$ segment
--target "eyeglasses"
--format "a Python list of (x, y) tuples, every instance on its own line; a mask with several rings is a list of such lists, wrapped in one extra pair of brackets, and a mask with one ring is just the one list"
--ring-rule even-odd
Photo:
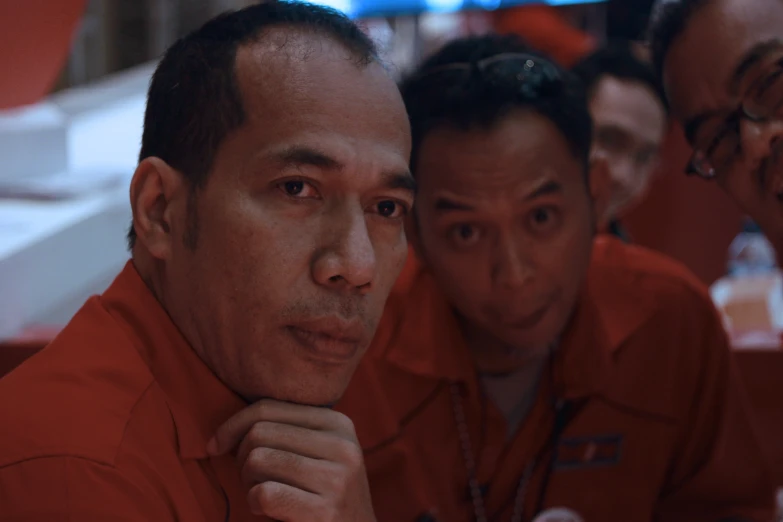
[(686, 171), (687, 175), (695, 175), (708, 180), (714, 179), (735, 161), (741, 150), (741, 124), (743, 119), (755, 122), (767, 122), (779, 116), (783, 105), (783, 56), (778, 56), (752, 84), (745, 93), (738, 109), (710, 129), (700, 132), (693, 141), (694, 151)]
[[(501, 88), (505, 86), (513, 87), (519, 94), (529, 97), (533, 97), (543, 94), (547, 88), (561, 84), (561, 74), (557, 67), (537, 56), (525, 53), (501, 53), (480, 60), (474, 63), (461, 62), (448, 64), (436, 67), (415, 76), (409, 84), (416, 93), (433, 88), (443, 88), (442, 84), (432, 81), (442, 75), (455, 75), (453, 83), (456, 86), (474, 74), (494, 88)], [(515, 81), (509, 82), (509, 77), (513, 77)]]

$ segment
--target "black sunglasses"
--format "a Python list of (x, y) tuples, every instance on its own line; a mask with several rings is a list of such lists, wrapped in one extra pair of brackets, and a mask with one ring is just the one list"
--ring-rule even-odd
[[(416, 91), (434, 87), (443, 88), (431, 80), (443, 75), (454, 75), (454, 83), (467, 79), (472, 75), (476, 75), (491, 85), (498, 86), (511, 84), (522, 95), (533, 97), (541, 94), (544, 90), (561, 84), (562, 76), (558, 67), (537, 56), (525, 53), (501, 53), (471, 63), (465, 62), (454, 63), (438, 66), (414, 76), (409, 85)], [(515, 82), (507, 82), (510, 76), (514, 77)]]

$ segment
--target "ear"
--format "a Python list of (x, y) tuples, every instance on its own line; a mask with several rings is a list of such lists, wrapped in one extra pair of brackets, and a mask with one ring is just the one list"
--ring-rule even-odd
[(593, 203), (594, 222), (598, 231), (603, 231), (607, 228), (609, 220), (609, 212), (612, 190), (612, 184), (606, 157), (599, 153), (593, 153), (591, 157), (589, 169), (589, 187), (591, 196)]
[(153, 257), (159, 259), (167, 259), (171, 256), (174, 237), (172, 230), (177, 230), (176, 223), (184, 223), (187, 209), (187, 182), (180, 173), (158, 157), (149, 157), (140, 162), (132, 178), (130, 189), (130, 197), (133, 216), (133, 225), (137, 235), (137, 241), (145, 246)]

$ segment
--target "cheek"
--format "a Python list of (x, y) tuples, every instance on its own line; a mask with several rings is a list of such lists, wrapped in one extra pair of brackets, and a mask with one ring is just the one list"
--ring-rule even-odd
[(490, 270), (486, 256), (482, 256), (480, 252), (461, 253), (441, 249), (432, 255), (426, 252), (426, 261), (430, 271), (438, 282), (438, 286), (447, 294), (456, 307), (462, 310), (479, 309), (491, 296)]
[(261, 207), (241, 202), (228, 202), (227, 204), (213, 205), (200, 216), (199, 250), (203, 261), (202, 271), (215, 279), (214, 292), (217, 300), (229, 300), (239, 307), (246, 307), (249, 311), (261, 303), (274, 312), (274, 303), (282, 304), (292, 300), (292, 294), (300, 287), (299, 280), (308, 274), (315, 233), (314, 227), (264, 211)]
[(756, 201), (760, 195), (759, 188), (752, 173), (745, 171), (742, 167), (738, 165), (729, 173), (718, 180), (719, 186), (742, 208), (747, 212), (752, 213)]
[(381, 230), (373, 234), (373, 245), (376, 261), (376, 287), (387, 293), (389, 292), (405, 265), (409, 251), (408, 244), (404, 229), (397, 230), (388, 226), (389, 230)]
[(586, 217), (573, 224), (561, 237), (561, 240), (549, 250), (550, 254), (546, 263), (540, 266), (550, 267), (551, 279), (558, 281), (562, 292), (566, 298), (576, 294), (590, 264), (594, 235), (590, 219)]

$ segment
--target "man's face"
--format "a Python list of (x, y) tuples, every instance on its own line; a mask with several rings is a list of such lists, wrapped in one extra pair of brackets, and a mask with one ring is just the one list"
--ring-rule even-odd
[(222, 142), (209, 178), (192, 203), (198, 221), (196, 246), (178, 245), (166, 270), (169, 296), (184, 313), (197, 340), (189, 339), (205, 361), (228, 386), (249, 400), (265, 397), (314, 405), (332, 404), (341, 396), (380, 319), (386, 298), (408, 255), (403, 220), (413, 202), (412, 179), (409, 173), (410, 135), (406, 114), (395, 84), (377, 63), (363, 68), (339, 45), (324, 38), (277, 30), (268, 32), (261, 42), (240, 49), (236, 61), (237, 78), (247, 116), (245, 124)]
[[(783, 121), (779, 107), (772, 111), (772, 117), (757, 121), (744, 117), (736, 118), (742, 100), (758, 99), (765, 103), (779, 97), (781, 82), (767, 81), (776, 71), (776, 57), (783, 57), (782, 49), (778, 43), (783, 37), (783, 3), (779, 0), (713, 0), (695, 14), (683, 33), (673, 44), (664, 65), (664, 80), (674, 113), (682, 122), (690, 141), (699, 150), (711, 150), (713, 155), (726, 158), (725, 167), (716, 171), (716, 180), (762, 228), (779, 249), (783, 246), (783, 139)], [(738, 140), (716, 141), (716, 137), (725, 136), (733, 130)], [(710, 144), (723, 143), (719, 148)]]
[(584, 177), (584, 164), (574, 157), (565, 139), (554, 124), (540, 115), (526, 111), (515, 111), (490, 129), (460, 130), (449, 127), (436, 128), (427, 135), (422, 144), (416, 166), (419, 189), (416, 212), (419, 250), (450, 302), (471, 328), (487, 332), (516, 349), (541, 352), (557, 339), (568, 320), (581, 287), (591, 256), (594, 222), (591, 202)]
[(594, 121), (594, 150), (607, 159), (612, 185), (608, 213), (609, 218), (617, 217), (636, 203), (644, 196), (659, 159), (659, 153), (666, 129), (666, 109), (651, 89), (641, 83), (607, 76), (598, 82), (590, 103), (590, 111)]

